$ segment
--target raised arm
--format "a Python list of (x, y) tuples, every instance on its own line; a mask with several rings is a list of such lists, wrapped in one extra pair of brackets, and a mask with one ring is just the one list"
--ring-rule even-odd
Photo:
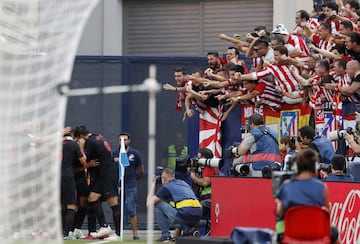
[(339, 59), (341, 59), (341, 56), (320, 48), (316, 47), (315, 45), (311, 44), (309, 47), (310, 49), (315, 51), (328, 58), (332, 60)]
[(249, 45), (249, 43), (244, 41), (239, 40), (233, 37), (231, 37), (225, 34), (220, 34), (219, 37), (219, 39), (223, 40), (228, 41), (235, 45), (239, 50), (240, 51), (245, 53), (246, 51), (246, 49)]

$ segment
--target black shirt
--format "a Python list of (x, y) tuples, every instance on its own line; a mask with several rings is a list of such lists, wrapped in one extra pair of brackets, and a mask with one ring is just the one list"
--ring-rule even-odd
[(64, 139), (63, 142), (63, 146), (62, 163), (61, 167), (62, 171), (62, 176), (68, 176), (73, 177), (73, 164), (74, 160), (81, 158), (83, 155), (80, 150), (80, 148), (78, 144), (72, 140)]

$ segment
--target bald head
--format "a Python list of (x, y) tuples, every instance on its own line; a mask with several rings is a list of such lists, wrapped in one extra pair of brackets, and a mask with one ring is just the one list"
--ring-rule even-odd
[(348, 74), (350, 78), (354, 78), (354, 77), (356, 73), (356, 72), (360, 70), (360, 63), (356, 60), (353, 60), (349, 61), (346, 65), (346, 71)]

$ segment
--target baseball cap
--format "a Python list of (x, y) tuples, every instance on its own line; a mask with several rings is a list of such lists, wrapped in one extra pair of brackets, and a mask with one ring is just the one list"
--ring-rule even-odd
[(268, 43), (270, 43), (270, 39), (269, 36), (265, 35), (264, 36), (260, 36), (258, 39), (258, 41)]
[(288, 35), (289, 33), (286, 28), (283, 24), (279, 24), (273, 29), (272, 33), (277, 34), (281, 34)]

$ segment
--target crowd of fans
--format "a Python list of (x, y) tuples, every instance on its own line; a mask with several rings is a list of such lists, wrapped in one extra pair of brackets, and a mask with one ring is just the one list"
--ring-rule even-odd
[[(359, 1), (355, 0), (325, 2), (320, 10), (309, 13), (305, 10), (297, 10), (295, 20), (296, 26), (292, 31), (288, 30), (284, 24), (277, 24), (271, 32), (262, 26), (255, 27), (253, 32), (246, 34), (246, 38), (241, 38), (237, 35), (231, 36), (224, 34), (219, 35), (220, 39), (234, 44), (226, 50), (226, 58), (220, 57), (218, 53), (213, 51), (207, 54), (208, 66), (204, 71), (196, 70), (189, 75), (182, 67), (175, 70), (175, 78), (177, 85), (164, 84), (163, 89), (178, 92), (176, 108), (181, 111), (184, 104), (184, 120), (193, 116), (196, 111), (203, 112), (208, 107), (223, 105), (221, 120), (226, 121), (236, 106), (250, 104), (254, 106), (254, 111), (271, 111), (278, 112), (288, 105), (297, 107), (307, 103), (311, 108), (308, 130), (302, 130), (310, 133), (301, 140), (295, 139), (297, 147), (289, 146), (292, 138), (301, 138), (302, 131), (296, 131), (288, 135), (284, 147), (288, 145), (288, 152), (306, 148), (319, 141), (317, 150), (325, 163), (329, 164), (337, 149), (338, 153), (345, 154), (350, 146), (358, 152), (356, 128), (360, 97), (360, 66), (359, 59), (360, 47), (359, 18), (360, 14)], [(325, 138), (333, 130), (337, 132), (347, 128), (353, 128), (353, 133), (344, 132), (345, 146), (341, 148)], [(324, 123), (324, 113), (327, 109), (336, 121), (333, 129)], [(251, 67), (247, 67), (245, 62), (238, 57), (242, 53), (253, 61)], [(279, 161), (281, 169), (289, 169), (288, 161), (272, 160)], [(323, 118), (323, 124), (316, 121), (319, 117)], [(323, 150), (332, 152), (324, 155)], [(263, 113), (265, 124), (267, 114)], [(329, 148), (322, 146), (326, 144)], [(327, 134), (322, 133), (327, 130)]]

